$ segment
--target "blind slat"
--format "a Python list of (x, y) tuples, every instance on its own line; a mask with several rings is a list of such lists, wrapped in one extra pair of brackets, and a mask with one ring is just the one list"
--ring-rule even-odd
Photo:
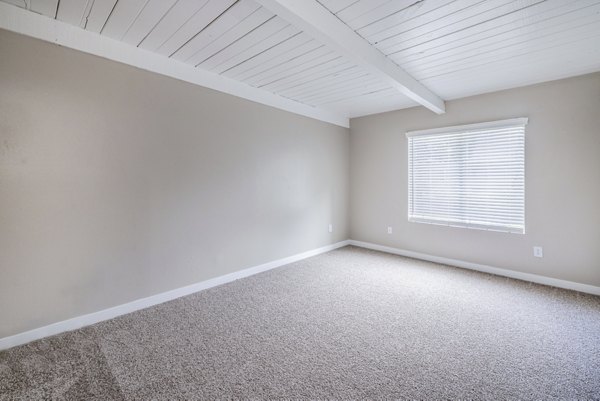
[(449, 127), (447, 132), (437, 129), (430, 133), (408, 137), (409, 161), (409, 220), (419, 222), (520, 233), (524, 233), (524, 124), (501, 126), (496, 121), (491, 128), (481, 124), (476, 125), (477, 129), (471, 129), (466, 125), (461, 132)]

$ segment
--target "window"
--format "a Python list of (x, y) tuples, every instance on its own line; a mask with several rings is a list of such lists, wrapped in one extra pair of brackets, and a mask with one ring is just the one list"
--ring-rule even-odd
[(525, 233), (524, 214), (524, 136), (527, 118), (521, 118), (493, 122), (420, 131), (407, 132), (409, 172), (409, 221), (517, 233)]

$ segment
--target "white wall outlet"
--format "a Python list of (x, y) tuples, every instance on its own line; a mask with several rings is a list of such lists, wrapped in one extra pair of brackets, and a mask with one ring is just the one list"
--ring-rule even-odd
[(333, 231), (333, 225), (331, 224), (329, 224), (328, 229), (329, 233), (332, 233)]
[(534, 246), (533, 249), (533, 253), (535, 257), (542, 258), (543, 256), (543, 248), (540, 246)]
[(387, 232), (388, 234), (392, 234), (393, 232), (393, 228), (390, 226), (387, 227)]

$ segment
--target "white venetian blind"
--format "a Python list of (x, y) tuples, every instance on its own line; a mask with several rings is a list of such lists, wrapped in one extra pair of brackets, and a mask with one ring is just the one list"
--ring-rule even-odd
[(524, 211), (524, 137), (526, 118), (515, 119), (456, 127), (408, 132), (409, 188), (409, 221), (520, 233), (525, 232)]

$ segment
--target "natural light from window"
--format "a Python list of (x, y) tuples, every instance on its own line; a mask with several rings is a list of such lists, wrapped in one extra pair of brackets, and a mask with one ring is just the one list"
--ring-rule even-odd
[(514, 119), (469, 125), (408, 132), (409, 204), (408, 217), (410, 221), (417, 222), (525, 234), (524, 199), (524, 176), (525, 156), (524, 141), (526, 118)]

